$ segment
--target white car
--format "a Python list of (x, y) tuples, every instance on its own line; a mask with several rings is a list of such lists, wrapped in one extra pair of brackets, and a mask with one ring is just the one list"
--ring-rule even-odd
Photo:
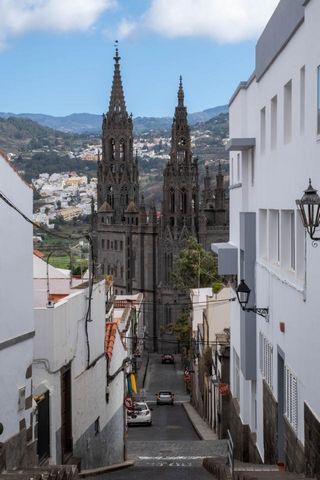
[(174, 405), (174, 395), (175, 394), (170, 391), (159, 391), (159, 392), (155, 394), (156, 398), (156, 401), (157, 405), (166, 404)]
[(152, 424), (152, 417), (151, 412), (146, 402), (137, 402), (135, 403), (134, 404), (134, 410), (132, 411), (127, 411), (127, 424), (129, 425), (142, 424), (151, 426)]

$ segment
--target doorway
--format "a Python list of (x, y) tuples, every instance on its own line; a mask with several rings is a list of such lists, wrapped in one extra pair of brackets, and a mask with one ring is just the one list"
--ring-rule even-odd
[(72, 441), (72, 412), (71, 389), (71, 367), (72, 366), (68, 365), (61, 370), (61, 441), (62, 463), (66, 463), (67, 461), (72, 455), (73, 446)]
[(37, 446), (37, 453), (39, 460), (40, 464), (50, 457), (50, 423), (49, 400), (49, 391), (47, 391), (42, 395), (41, 395), (37, 401), (37, 427), (38, 431)]
[(277, 371), (278, 383), (278, 436), (277, 453), (278, 463), (284, 463), (285, 459), (284, 448), (284, 425), (285, 403), (285, 388), (284, 359), (284, 355), (282, 351), (279, 351), (278, 347)]

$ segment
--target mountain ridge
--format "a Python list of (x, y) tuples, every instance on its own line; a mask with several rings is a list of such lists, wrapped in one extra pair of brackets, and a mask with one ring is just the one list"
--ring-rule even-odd
[[(65, 116), (55, 116), (38, 113), (25, 113), (15, 114), (8, 112), (0, 112), (0, 118), (27, 118), (45, 127), (48, 127), (58, 131), (66, 133), (91, 134), (96, 134), (101, 132), (102, 119), (102, 115), (87, 113), (75, 113)], [(161, 131), (171, 129), (172, 117), (135, 117), (133, 121), (135, 133), (139, 134), (152, 131)], [(203, 110), (202, 112), (196, 112), (188, 114), (188, 119), (191, 126), (200, 123), (205, 122), (217, 116), (221, 113), (228, 113), (228, 105), (222, 105)]]

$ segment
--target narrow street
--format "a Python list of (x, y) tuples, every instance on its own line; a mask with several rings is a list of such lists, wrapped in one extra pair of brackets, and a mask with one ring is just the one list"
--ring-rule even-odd
[[(106, 479), (118, 480), (135, 479), (144, 480), (163, 479), (209, 479), (213, 477), (202, 467), (203, 457), (225, 455), (225, 442), (217, 440), (209, 441), (200, 440), (190, 421), (182, 404), (189, 401), (189, 397), (186, 393), (181, 365), (179, 356), (176, 356), (176, 365), (161, 365), (161, 355), (154, 354), (150, 356), (148, 371), (145, 384), (145, 397), (152, 410), (153, 426), (136, 426), (128, 428), (128, 460), (134, 460), (136, 466), (114, 472), (98, 477), (102, 480)], [(175, 393), (175, 405), (156, 405), (154, 393), (162, 389), (170, 390)]]

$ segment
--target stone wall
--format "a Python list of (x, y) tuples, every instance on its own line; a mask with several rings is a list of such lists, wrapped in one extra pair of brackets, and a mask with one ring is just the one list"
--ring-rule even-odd
[(304, 473), (304, 466), (305, 462), (304, 457), (304, 449), (302, 444), (301, 444), (292, 428), (286, 419), (284, 417), (284, 426), (285, 448), (285, 461), (286, 469), (292, 472), (300, 473)]
[(124, 416), (123, 407), (121, 406), (106, 426), (97, 434), (95, 430), (95, 424), (92, 424), (82, 436), (78, 440), (74, 445), (73, 451), (74, 457), (81, 457), (81, 469), (87, 469), (100, 467), (113, 464), (120, 463), (124, 460)]
[(265, 463), (270, 464), (276, 464), (278, 456), (277, 447), (278, 404), (274, 398), (272, 393), (269, 387), (265, 381), (263, 381), (263, 420), (264, 442), (264, 459)]
[(249, 425), (243, 425), (239, 413), (239, 408), (238, 401), (230, 396), (230, 430), (232, 438), (234, 443), (235, 451), (235, 459), (245, 462), (258, 463), (262, 463), (260, 455), (256, 447), (256, 439), (255, 434), (252, 434)]
[(320, 422), (315, 416), (306, 403), (304, 405), (305, 435), (305, 464), (306, 474), (309, 476), (315, 476), (319, 480), (320, 478)]
[(2, 444), (0, 444), (0, 473), (4, 470), (11, 470), (27, 468), (33, 467), (37, 465), (36, 442), (34, 441), (28, 442), (27, 437), (27, 429), (22, 429), (19, 433), (12, 437)]

